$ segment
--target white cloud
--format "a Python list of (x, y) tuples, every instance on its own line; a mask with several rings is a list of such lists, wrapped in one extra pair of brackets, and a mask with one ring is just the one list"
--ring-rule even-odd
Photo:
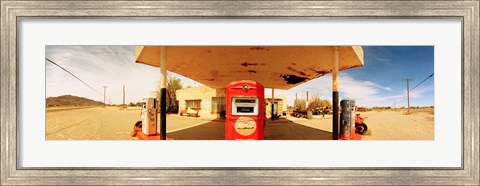
[[(126, 103), (139, 101), (143, 97), (151, 94), (155, 89), (160, 76), (158, 68), (135, 63), (133, 57), (133, 46), (46, 46), (46, 57), (52, 60), (72, 73), (87, 83), (97, 91), (103, 94), (103, 90), (102, 86), (108, 86), (106, 96), (107, 103), (113, 103), (118, 104), (123, 102), (123, 84), (126, 88), (125, 95), (126, 99)], [(93, 100), (103, 101), (103, 95), (98, 94), (64, 71), (46, 61), (46, 97), (58, 96), (68, 94), (85, 97)]]
[[(350, 98), (355, 100), (357, 105), (366, 107), (381, 106), (392, 106), (395, 99), (399, 103), (404, 95), (381, 96), (393, 91), (392, 88), (374, 83), (370, 81), (366, 81), (355, 79), (346, 73), (340, 73), (339, 82), (339, 95), (340, 99)], [(286, 95), (288, 105), (293, 105), (296, 93), (299, 98), (305, 98), (307, 90), (311, 96), (318, 93), (322, 98), (332, 100), (332, 78), (331, 74), (324, 75), (326, 76), (311, 80), (303, 84), (289, 90), (275, 91), (275, 95)], [(266, 94), (271, 95), (271, 89), (267, 89)], [(419, 91), (418, 93), (420, 96), (423, 92)]]
[[(135, 63), (133, 53), (133, 46), (46, 46), (46, 57), (63, 67), (84, 81), (96, 90), (100, 95), (58, 67), (46, 61), (46, 93), (47, 97), (59, 96), (69, 94), (88, 98), (103, 102), (103, 86), (108, 86), (106, 96), (107, 103), (119, 104), (123, 102), (123, 85), (125, 85), (125, 91), (126, 103), (139, 101), (145, 96), (152, 95), (157, 88), (160, 77), (160, 68)], [(180, 78), (183, 86), (202, 86), (203, 84), (169, 71), (167, 71), (168, 76), (172, 76)]]
[[(421, 87), (420, 86), (414, 89), (415, 90), (410, 91), (410, 97), (413, 98), (420, 98), (424, 97), (425, 94), (432, 91), (432, 89), (429, 89), (431, 88), (425, 86)], [(406, 95), (406, 92), (405, 93)]]
[[(46, 50), (46, 56), (73, 73), (86, 82), (98, 91), (103, 93), (102, 85), (110, 86), (107, 90), (107, 102), (122, 103), (122, 85), (126, 85), (126, 102), (137, 102), (144, 96), (152, 94), (157, 87), (160, 76), (159, 68), (135, 63), (133, 57), (133, 46), (48, 46)], [(392, 106), (394, 101), (401, 102), (405, 102), (406, 92), (397, 93), (393, 92), (392, 88), (369, 81), (359, 80), (352, 77), (347, 73), (341, 72), (339, 80), (339, 87), (340, 99), (347, 98), (356, 99), (356, 105), (369, 107), (376, 106)], [(103, 96), (99, 95), (59, 68), (46, 62), (47, 97), (69, 94), (80, 96), (103, 101)], [(325, 76), (311, 80), (303, 84), (288, 90), (275, 90), (275, 95), (285, 95), (287, 98), (287, 104), (292, 106), (296, 95), (300, 98), (305, 98), (307, 90), (310, 95), (319, 94), (322, 98), (331, 100), (332, 94), (332, 77), (330, 73)], [(171, 72), (167, 72), (172, 76), (180, 78), (184, 87), (191, 86), (202, 86), (202, 84), (180, 75)], [(432, 91), (429, 87), (417, 87), (410, 95), (411, 98), (419, 98)], [(265, 95), (271, 95), (271, 89), (266, 89)]]

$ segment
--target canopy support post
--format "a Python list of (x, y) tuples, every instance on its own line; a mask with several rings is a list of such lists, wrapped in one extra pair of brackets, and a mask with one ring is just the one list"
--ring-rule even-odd
[(160, 63), (160, 140), (165, 140), (166, 138), (166, 86), (167, 76), (166, 63), (167, 59), (166, 50), (166, 46), (161, 46)]
[(332, 130), (332, 139), (334, 140), (338, 140), (339, 136), (339, 98), (338, 87), (339, 59), (339, 55), (338, 46), (334, 46), (333, 49), (333, 64), (332, 79), (333, 83), (332, 90), (333, 101), (332, 105), (333, 109), (333, 114), (332, 119), (333, 117)]
[(271, 109), (271, 120), (273, 121), (275, 119), (274, 110), (274, 98), (275, 100), (274, 93), (274, 89), (272, 86), (272, 94)]

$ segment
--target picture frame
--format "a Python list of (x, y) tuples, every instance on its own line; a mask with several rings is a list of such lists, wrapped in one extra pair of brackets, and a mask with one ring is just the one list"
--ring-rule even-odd
[[(1, 185), (116, 185), (120, 184), (133, 185), (159, 184), (174, 185), (276, 185), (283, 184), (294, 185), (333, 185), (337, 184), (386, 185), (476, 185), (480, 184), (479, 175), (479, 80), (479, 1), (322, 1), (147, 1), (15, 1), (1, 0), (1, 110), (0, 114), (1, 162)], [(443, 18), (454, 17), (462, 19), (462, 131), (462, 168), (436, 168), (426, 169), (404, 168), (200, 168), (176, 168), (156, 169), (124, 168), (114, 169), (92, 168), (43, 168), (25, 169), (18, 166), (18, 125), (18, 84), (18, 20), (35, 17), (80, 18), (94, 19), (100, 17), (146, 17), (239, 18), (245, 19), (252, 18), (304, 17), (335, 18), (412, 18)]]

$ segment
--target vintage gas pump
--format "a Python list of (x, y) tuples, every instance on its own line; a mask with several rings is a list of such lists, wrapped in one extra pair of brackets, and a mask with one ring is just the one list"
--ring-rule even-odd
[(246, 80), (239, 81), (231, 82), (226, 88), (226, 131), (225, 136), (226, 140), (260, 140), (264, 139), (264, 128), (265, 116), (264, 111), (265, 107), (264, 100), (264, 86), (254, 81)]
[(347, 140), (356, 139), (355, 132), (355, 101), (350, 99), (342, 99), (340, 103), (341, 109), (340, 122), (339, 139), (343, 140)]
[(147, 97), (142, 100), (144, 100), (144, 104), (142, 110), (142, 117), (141, 115), (142, 121), (142, 130), (143, 134), (148, 135), (156, 135), (157, 133), (157, 107), (158, 109), (157, 100), (153, 97)]

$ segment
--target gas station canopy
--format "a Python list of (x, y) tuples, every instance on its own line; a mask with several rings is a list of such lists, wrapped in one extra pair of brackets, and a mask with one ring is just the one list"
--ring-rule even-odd
[[(225, 88), (230, 82), (240, 80), (252, 80), (260, 83), (268, 88), (283, 89), (289, 89), (308, 81), (322, 76), (333, 71), (334, 57), (333, 46), (167, 46), (166, 49), (166, 69), (194, 80), (212, 88)], [(339, 71), (364, 65), (363, 49), (359, 46), (338, 46), (339, 60)], [(135, 56), (136, 62), (158, 67), (160, 66), (160, 62), (161, 46), (135, 46)]]

